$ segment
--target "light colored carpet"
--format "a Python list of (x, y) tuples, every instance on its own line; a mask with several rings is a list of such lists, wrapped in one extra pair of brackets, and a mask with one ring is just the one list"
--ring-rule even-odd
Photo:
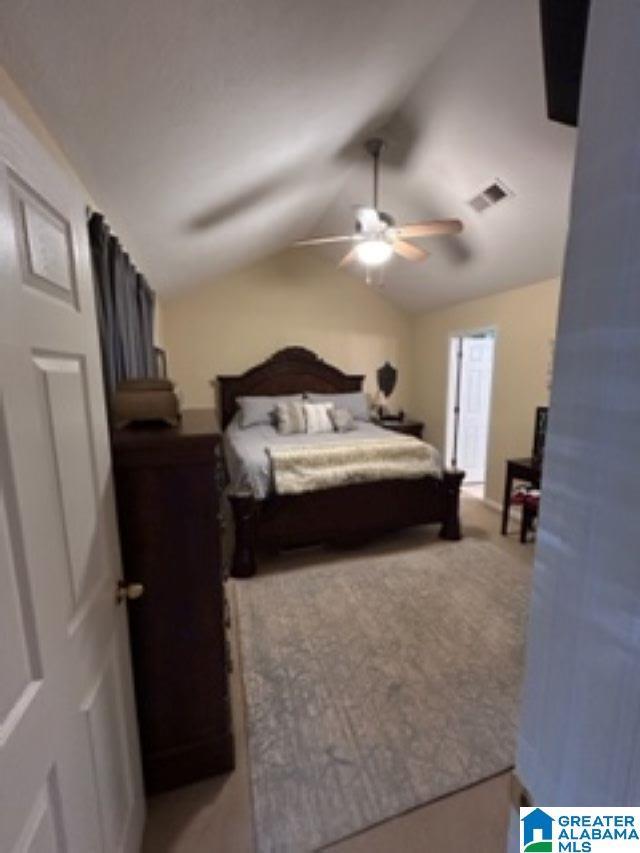
[(249, 751), (257, 851), (273, 853), (310, 851), (503, 770), (513, 763), (530, 575), (528, 567), (488, 542), (469, 539), (456, 543), (418, 540), (395, 551), (306, 556), (299, 567), (261, 575), (236, 585), (242, 657), (247, 703)]

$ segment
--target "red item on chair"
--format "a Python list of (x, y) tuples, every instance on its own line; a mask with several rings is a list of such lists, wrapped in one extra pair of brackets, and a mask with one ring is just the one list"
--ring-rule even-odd
[(511, 496), (511, 504), (520, 506), (525, 503), (527, 497), (528, 491), (527, 487), (523, 486), (518, 486), (513, 492)]

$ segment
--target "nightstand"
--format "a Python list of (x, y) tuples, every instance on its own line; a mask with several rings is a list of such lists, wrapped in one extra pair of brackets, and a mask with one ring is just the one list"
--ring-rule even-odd
[(382, 420), (374, 419), (374, 423), (386, 429), (399, 433), (413, 436), (417, 438), (422, 439), (424, 423), (420, 421), (407, 418), (401, 420)]

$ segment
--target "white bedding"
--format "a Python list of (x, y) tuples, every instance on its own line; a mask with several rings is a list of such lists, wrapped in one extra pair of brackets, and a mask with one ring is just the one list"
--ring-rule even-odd
[(356, 421), (356, 429), (347, 433), (334, 433), (280, 435), (274, 426), (263, 424), (244, 429), (240, 427), (236, 417), (228, 426), (224, 438), (231, 494), (249, 493), (258, 499), (265, 499), (273, 491), (271, 464), (268, 452), (268, 447), (316, 446), (323, 444), (340, 445), (360, 439), (368, 440), (380, 438), (387, 439), (392, 435), (389, 431), (370, 422)]

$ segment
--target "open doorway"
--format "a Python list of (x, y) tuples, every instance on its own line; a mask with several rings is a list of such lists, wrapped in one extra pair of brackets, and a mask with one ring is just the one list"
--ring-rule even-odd
[(464, 332), (451, 337), (449, 347), (448, 386), (446, 422), (446, 465), (466, 471), (464, 490), (475, 497), (484, 498), (486, 479), (495, 342), (495, 329)]

